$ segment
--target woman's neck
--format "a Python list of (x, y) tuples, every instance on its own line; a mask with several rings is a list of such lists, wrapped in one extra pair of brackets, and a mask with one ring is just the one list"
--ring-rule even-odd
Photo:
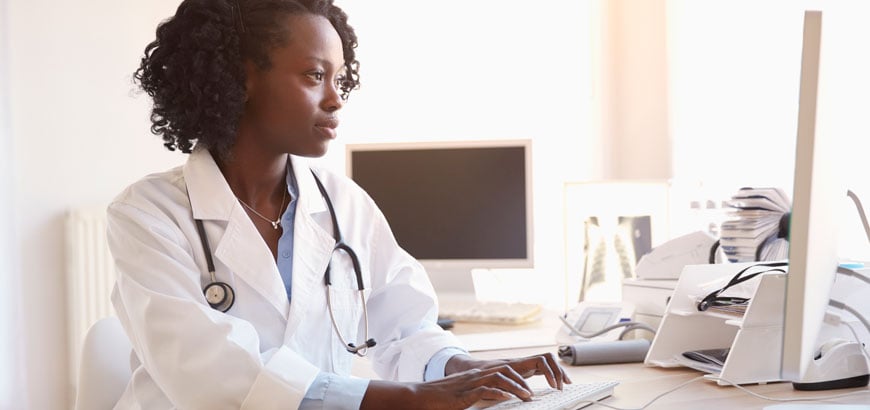
[(229, 158), (221, 158), (215, 155), (215, 160), (218, 166), (236, 197), (249, 204), (257, 204), (276, 199), (280, 201), (286, 189), (286, 175), (289, 158), (288, 154), (278, 154), (269, 156), (263, 155), (252, 155), (246, 151), (233, 149)]

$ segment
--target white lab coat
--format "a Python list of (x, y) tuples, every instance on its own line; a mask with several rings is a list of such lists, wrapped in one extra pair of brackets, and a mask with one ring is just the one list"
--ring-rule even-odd
[[(111, 299), (135, 350), (133, 377), (117, 407), (155, 409), (296, 408), (319, 370), (349, 375), (352, 360), (333, 330), (326, 306), (324, 273), (334, 245), (330, 215), (303, 158), (291, 157), (300, 192), (295, 219), (291, 305), (287, 298), (275, 260), (242, 206), (236, 199), (208, 151), (196, 150), (182, 167), (143, 178), (122, 192), (108, 208), (108, 235), (119, 276)], [(370, 333), (378, 345), (368, 351), (375, 371), (385, 379), (421, 382), (427, 362), (441, 348), (460, 345), (453, 335), (436, 326), (437, 301), (423, 267), (397, 245), (384, 217), (369, 196), (347, 177), (316, 169), (334, 204), (343, 237), (359, 256), (366, 288)], [(332, 260), (332, 305), (344, 338), (357, 343), (363, 338), (362, 310), (348, 257), (341, 256)], [(225, 314), (208, 307), (201, 289), (211, 282), (194, 218), (203, 220), (216, 267), (216, 279), (235, 288), (235, 305)]]

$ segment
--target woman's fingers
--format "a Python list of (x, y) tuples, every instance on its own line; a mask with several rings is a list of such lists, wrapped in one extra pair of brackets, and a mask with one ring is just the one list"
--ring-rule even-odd
[(534, 375), (541, 375), (545, 377), (550, 386), (562, 390), (564, 383), (572, 383), (567, 374), (557, 361), (555, 357), (552, 353), (546, 353), (508, 361), (502, 364), (511, 367), (525, 379)]
[(468, 403), (467, 407), (472, 405), (480, 400), (503, 400), (513, 398), (514, 396), (502, 390), (496, 388), (484, 386), (479, 386), (479, 387), (466, 391), (463, 395), (463, 402)]
[(481, 372), (475, 380), (471, 382), (472, 385), (490, 387), (496, 388), (513, 395), (525, 401), (530, 400), (533, 393), (531, 389), (526, 383), (524, 379), (513, 369), (509, 366), (499, 366), (499, 367), (488, 369)]
[(571, 385), (572, 381), (562, 366), (561, 366), (553, 353), (547, 353), (547, 361), (552, 369), (554, 369), (554, 373), (557, 375), (555, 376), (563, 382), (561, 383), (567, 383)]
[(509, 378), (526, 389), (531, 390), (525, 380), (526, 376), (518, 372), (516, 368), (507, 363), (491, 368), (484, 371), (491, 373), (496, 372), (500, 373)]
[(554, 371), (551, 367), (546, 358), (541, 356), (533, 357), (534, 361), (536, 370), (536, 374), (544, 376), (551, 387), (561, 390), (562, 388), (562, 382), (561, 377), (557, 377), (554, 373)]
[[(543, 375), (551, 387), (562, 390), (564, 383), (572, 382), (551, 352), (522, 358), (477, 362), (477, 368), (453, 374), (443, 379), (422, 384), (420, 403), (427, 403), (426, 408), (466, 408), (481, 400), (502, 400), (513, 397), (526, 401), (531, 401), (533, 393), (525, 379), (534, 375)], [(448, 397), (453, 397), (445, 402), (438, 401)]]
[[(541, 360), (538, 364), (542, 373), (546, 376), (550, 386), (562, 390), (564, 383), (572, 383), (566, 372), (564, 370), (559, 364), (555, 357), (551, 352), (543, 355), (539, 356)], [(552, 378), (548, 376), (552, 374)]]

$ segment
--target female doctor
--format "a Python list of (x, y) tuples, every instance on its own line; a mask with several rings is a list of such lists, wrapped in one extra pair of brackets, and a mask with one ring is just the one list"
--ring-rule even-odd
[[(464, 351), (454, 337), (436, 326), (437, 302), (423, 267), (398, 246), (382, 214), (368, 195), (348, 178), (306, 165), (305, 157), (321, 157), (336, 134), (338, 114), (350, 92), (358, 86), (357, 38), (344, 13), (329, 0), (183, 0), (175, 15), (157, 26), (156, 39), (148, 45), (134, 78), (153, 101), (151, 131), (163, 138), (165, 147), (190, 154), (184, 166), (145, 177), (124, 190), (108, 208), (109, 240), (119, 273), (112, 300), (134, 349), (133, 376), (117, 407), (150, 409), (297, 408), (369, 408), (461, 409), (483, 398), (517, 397), (529, 401), (531, 393), (524, 378), (542, 374), (556, 389), (570, 381), (551, 353), (500, 361), (475, 360)], [(369, 355), (381, 380), (366, 380), (349, 376), (354, 354)]]

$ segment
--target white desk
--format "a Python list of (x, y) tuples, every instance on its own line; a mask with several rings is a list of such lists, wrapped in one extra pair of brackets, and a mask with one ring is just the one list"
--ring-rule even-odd
[[(605, 379), (620, 381), (612, 397), (605, 399), (605, 403), (622, 408), (639, 408), (657, 396), (687, 381), (703, 375), (703, 373), (687, 368), (670, 368), (648, 367), (640, 363), (587, 366), (564, 366), (573, 382), (587, 382)], [(699, 380), (665, 396), (655, 402), (648, 409), (673, 410), (694, 409), (713, 410), (759, 409), (779, 403), (756, 398), (734, 387), (717, 385), (714, 381)], [(772, 383), (764, 385), (753, 385), (743, 386), (754, 392), (768, 397), (785, 398), (806, 398), (835, 395), (862, 390), (867, 392), (849, 397), (821, 402), (796, 402), (803, 403), (847, 404), (870, 404), (870, 392), (867, 388), (812, 392), (794, 391), (790, 383)], [(459, 336), (483, 332), (494, 333), (537, 328), (554, 336), (558, 320), (547, 319), (537, 323), (517, 326), (458, 323), (452, 331)], [(546, 352), (556, 353), (556, 345), (542, 347), (520, 348), (472, 352), (473, 356), (480, 358), (503, 358), (518, 357)], [(362, 362), (355, 369), (355, 374), (365, 377), (374, 377), (369, 368)], [(543, 377), (535, 376), (528, 381), (534, 386), (542, 386), (546, 383)], [(604, 409), (600, 406), (590, 406), (589, 409)]]
[[(615, 388), (613, 396), (605, 400), (607, 404), (623, 408), (639, 408), (657, 396), (687, 381), (704, 374), (687, 368), (670, 368), (648, 367), (640, 363), (588, 366), (565, 366), (573, 382), (585, 382), (606, 379), (619, 381), (620, 385)], [(714, 381), (699, 380), (661, 398), (647, 409), (659, 409), (679, 410), (684, 409), (723, 410), (745, 409), (759, 409), (778, 403), (753, 397), (737, 388), (726, 386), (718, 386)], [(801, 392), (793, 390), (790, 383), (772, 383), (774, 384), (743, 386), (756, 393), (771, 397), (783, 398), (802, 397), (814, 397), (840, 394), (858, 389), (818, 392)], [(476, 353), (475, 357), (488, 358), (498, 358), (513, 357), (549, 351), (556, 352), (555, 347), (547, 349), (519, 349)], [(870, 403), (870, 390), (866, 394), (828, 401), (823, 403), (862, 404)]]

